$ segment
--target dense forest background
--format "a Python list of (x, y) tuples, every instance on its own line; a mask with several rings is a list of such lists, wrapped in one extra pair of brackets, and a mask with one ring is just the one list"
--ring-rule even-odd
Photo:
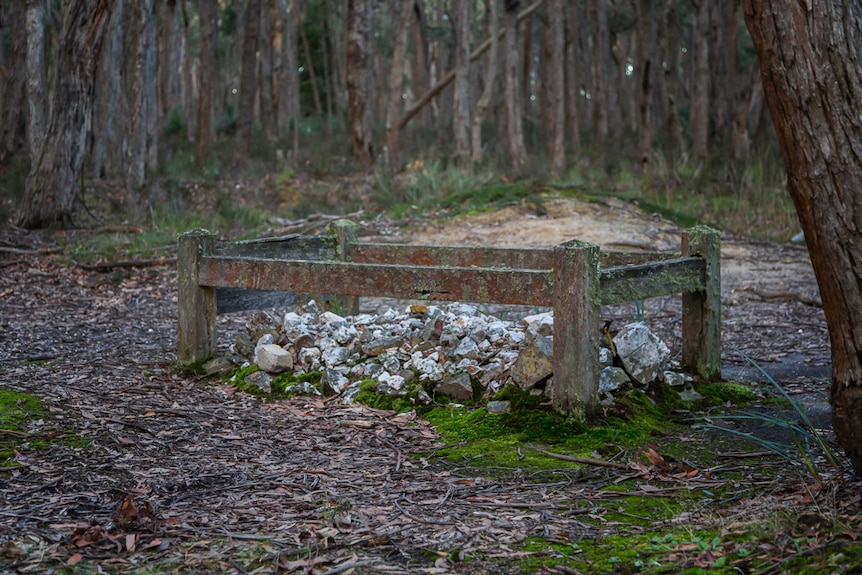
[[(427, 165), (470, 172), (485, 170), (518, 178), (546, 180), (584, 169), (608, 174), (710, 169), (722, 185), (739, 187), (755, 165), (779, 175), (782, 171), (754, 52), (738, 3), (696, 0), (414, 0), (115, 0), (96, 67), (90, 136), (87, 141), (82, 181), (120, 185), (134, 206), (152, 202), (152, 185), (165, 178), (224, 177), (252, 169), (289, 175), (304, 171), (318, 174), (397, 173)], [(65, 2), (58, 0), (3, 0), (0, 4), (0, 167), (5, 187), (21, 189), (40, 142), (57, 88)]]

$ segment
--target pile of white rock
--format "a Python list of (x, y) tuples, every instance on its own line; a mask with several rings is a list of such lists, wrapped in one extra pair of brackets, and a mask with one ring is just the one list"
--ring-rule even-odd
[[(259, 370), (244, 379), (268, 392), (272, 381), (279, 373), (321, 371), (320, 387), (304, 382), (285, 391), (310, 394), (337, 394), (343, 403), (352, 403), (359, 393), (361, 382), (374, 381), (376, 393), (394, 397), (409, 397), (412, 402), (427, 404), (444, 395), (448, 401), (475, 401), (489, 397), (506, 385), (516, 385), (533, 394), (551, 394), (553, 372), (553, 312), (541, 313), (528, 316), (519, 321), (506, 321), (481, 312), (473, 306), (457, 303), (442, 306), (428, 305), (411, 305), (401, 312), (391, 309), (380, 315), (363, 314), (343, 317), (329, 311), (321, 311), (313, 301), (296, 312), (291, 310), (278, 319), (266, 311), (257, 312), (248, 322), (231, 347), (229, 356), (219, 361), (257, 365)], [(602, 403), (612, 404), (614, 391), (634, 385), (642, 387), (661, 380), (674, 387), (687, 386), (692, 379), (679, 372), (666, 345), (642, 322), (625, 325), (613, 338), (616, 354), (611, 351), (606, 340), (600, 351), (601, 372), (599, 389)]]

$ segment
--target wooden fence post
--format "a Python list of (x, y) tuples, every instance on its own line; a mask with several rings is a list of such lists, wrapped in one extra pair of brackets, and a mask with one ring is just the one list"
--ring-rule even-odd
[(553, 401), (556, 409), (582, 421), (595, 407), (597, 400), (599, 369), (599, 345), (601, 306), (599, 275), (599, 247), (576, 239), (554, 247), (553, 254), (554, 268), (553, 285), (554, 335), (553, 350), (554, 354)]
[(682, 240), (682, 253), (684, 257), (698, 256), (703, 258), (706, 264), (705, 279), (705, 289), (702, 291), (683, 293), (682, 302), (682, 361), (684, 366), (693, 370), (707, 381), (716, 381), (721, 379), (721, 312), (720, 289), (720, 232), (706, 226), (697, 226), (683, 233)]
[[(335, 235), (337, 241), (336, 250), (336, 254), (339, 261), (346, 262), (350, 261), (349, 245), (357, 240), (358, 235), (359, 225), (349, 220), (343, 219), (332, 221), (327, 227), (327, 232), (331, 234)], [(332, 298), (342, 310), (338, 310), (345, 315), (356, 315), (359, 311), (359, 298), (354, 296), (337, 295)]]
[(216, 303), (215, 288), (198, 286), (199, 257), (214, 254), (215, 236), (206, 230), (196, 229), (180, 235), (178, 241), (177, 265), (178, 279), (178, 328), (177, 359), (180, 364), (191, 364), (205, 360), (215, 355), (216, 345)]

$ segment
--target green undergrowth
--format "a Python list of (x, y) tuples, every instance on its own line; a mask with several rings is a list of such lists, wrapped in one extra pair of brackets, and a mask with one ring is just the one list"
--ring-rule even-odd
[(14, 464), (9, 461), (15, 456), (15, 450), (23, 450), (25, 446), (32, 448), (39, 448), (46, 444), (44, 440), (33, 440), (26, 431), (26, 423), (31, 419), (42, 417), (45, 413), (44, 407), (37, 397), (32, 395), (0, 388), (0, 467)]

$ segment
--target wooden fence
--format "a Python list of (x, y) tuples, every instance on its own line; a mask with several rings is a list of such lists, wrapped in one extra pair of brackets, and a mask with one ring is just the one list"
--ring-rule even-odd
[(600, 317), (601, 306), (683, 293), (682, 364), (709, 381), (720, 378), (720, 281), (719, 232), (701, 225), (683, 233), (681, 253), (600, 251), (597, 246), (576, 239), (550, 248), (507, 248), (377, 244), (356, 242), (356, 224), (345, 220), (332, 223), (326, 236), (295, 236), (219, 244), (206, 230), (191, 230), (178, 239), (178, 361), (190, 364), (214, 356), (216, 346), (217, 289), (287, 291), (301, 293), (327, 293), (350, 297), (371, 296), (392, 298), (548, 306), (554, 308), (554, 352), (553, 400), (557, 409), (581, 419), (596, 406), (599, 374)]

